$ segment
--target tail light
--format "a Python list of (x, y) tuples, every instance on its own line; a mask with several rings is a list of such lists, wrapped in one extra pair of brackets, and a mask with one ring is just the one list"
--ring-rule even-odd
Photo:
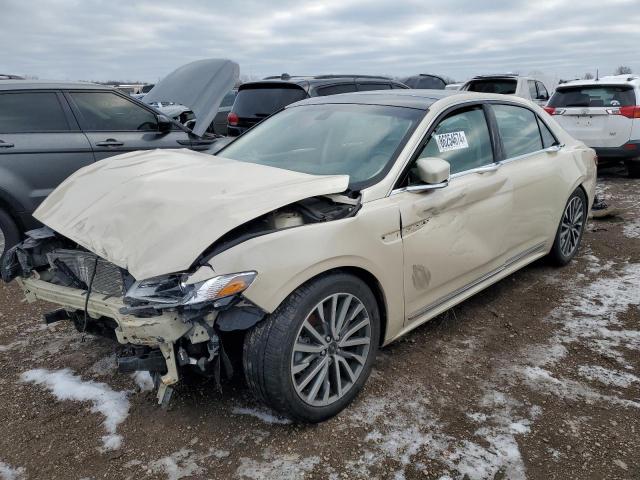
[(565, 109), (552, 107), (545, 106), (544, 109), (549, 115), (561, 115), (565, 113)]
[[(627, 150), (633, 151), (638, 149), (638, 144), (636, 143), (628, 143), (623, 146), (623, 147), (626, 151)], [(636, 118), (640, 118), (640, 117), (634, 117)]]
[(237, 126), (239, 122), (239, 118), (237, 114), (233, 112), (229, 112), (227, 119), (228, 123), (228, 125), (233, 126)]
[(619, 114), (623, 116), (631, 119), (640, 118), (640, 106), (624, 106), (619, 108)]

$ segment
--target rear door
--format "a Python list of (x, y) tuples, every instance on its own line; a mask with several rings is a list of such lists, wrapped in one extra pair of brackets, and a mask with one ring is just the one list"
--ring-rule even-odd
[(118, 154), (139, 150), (146, 150), (158, 148), (192, 148), (192, 141), (189, 134), (175, 126), (173, 130), (165, 133), (159, 131), (156, 113), (151, 110), (113, 91), (102, 91), (80, 90), (65, 93), (82, 128), (90, 142), (97, 160), (103, 159)]
[[(508, 226), (504, 238), (508, 251), (508, 257), (513, 258), (538, 253), (551, 245), (547, 243), (553, 236), (557, 227), (556, 218), (563, 207), (567, 197), (566, 180), (562, 174), (562, 163), (560, 159), (565, 153), (560, 149), (554, 136), (534, 111), (520, 105), (496, 103), (491, 103), (495, 124), (500, 138), (501, 152), (500, 170), (508, 177), (513, 189), (513, 199), (509, 217), (504, 220)], [(559, 148), (549, 148), (555, 145)]]
[[(76, 123), (62, 94), (55, 91), (30, 91), (0, 92), (0, 196), (10, 197), (20, 204), (15, 207), (26, 214), (31, 214), (44, 198), (67, 177), (80, 168), (90, 164), (95, 160), (89, 141)], [(25, 224), (31, 224), (30, 216), (25, 216)]]
[(620, 114), (620, 107), (635, 105), (636, 100), (633, 87), (622, 85), (590, 85), (588, 86), (578, 86), (558, 87), (548, 103), (549, 110), (557, 121), (574, 137), (582, 141), (590, 147), (619, 147), (629, 141), (633, 124), (633, 120)]

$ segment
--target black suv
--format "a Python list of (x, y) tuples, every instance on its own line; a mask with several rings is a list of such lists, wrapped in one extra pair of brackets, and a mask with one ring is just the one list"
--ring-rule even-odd
[(228, 136), (237, 136), (286, 106), (290, 104), (309, 97), (324, 96), (361, 91), (396, 89), (408, 89), (408, 86), (386, 77), (358, 75), (330, 75), (310, 76), (306, 77), (283, 75), (275, 77), (267, 77), (263, 80), (245, 83), (240, 86), (232, 108), (228, 115)]
[(207, 150), (216, 139), (196, 136), (186, 128), (171, 121), (152, 108), (111, 87), (82, 83), (58, 83), (24, 80), (1, 80), (0, 85), (0, 256), (6, 247), (17, 242), (22, 231), (38, 226), (31, 214), (45, 197), (66, 178), (80, 168), (100, 159), (127, 152), (163, 148), (187, 148), (197, 150)]

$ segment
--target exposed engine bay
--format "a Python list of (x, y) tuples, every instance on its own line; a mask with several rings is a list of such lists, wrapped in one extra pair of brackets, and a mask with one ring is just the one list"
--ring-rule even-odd
[[(6, 252), (0, 265), (0, 275), (6, 283), (18, 278), (28, 301), (44, 300), (58, 304), (61, 308), (46, 314), (43, 321), (48, 324), (66, 320), (72, 322), (79, 332), (115, 339), (124, 346), (118, 354), (118, 367), (121, 372), (149, 371), (158, 387), (158, 400), (163, 406), (169, 402), (173, 388), (183, 375), (193, 373), (212, 378), (220, 388), (222, 377), (231, 377), (234, 371), (229, 350), (233, 350), (233, 337), (260, 322), (268, 314), (241, 295), (258, 273), (253, 271), (217, 275), (206, 262), (216, 254), (257, 236), (308, 224), (338, 220), (355, 215), (360, 207), (359, 199), (340, 195), (307, 198), (270, 212), (229, 231), (198, 257), (189, 270), (141, 280), (134, 278), (129, 272), (46, 227), (28, 232), (25, 240)], [(201, 268), (210, 268), (210, 278), (190, 282), (190, 278)]]

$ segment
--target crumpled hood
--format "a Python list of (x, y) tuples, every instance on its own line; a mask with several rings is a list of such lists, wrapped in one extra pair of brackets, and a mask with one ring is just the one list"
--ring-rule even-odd
[(223, 158), (187, 150), (155, 150), (143, 152), (134, 152), (106, 159), (79, 170), (55, 189), (34, 213), (34, 217), (49, 227), (100, 256), (127, 270), (138, 280), (186, 270), (203, 251), (228, 231), (275, 209), (305, 198), (342, 192), (348, 188), (349, 177), (344, 175), (318, 176)]
[(194, 134), (202, 136), (213, 120), (224, 97), (235, 85), (239, 77), (239, 65), (231, 60), (221, 59), (205, 59), (186, 64), (173, 71), (156, 84), (143, 98), (144, 103), (165, 102), (170, 102), (189, 107), (194, 113), (196, 117), (196, 123), (193, 129)]

